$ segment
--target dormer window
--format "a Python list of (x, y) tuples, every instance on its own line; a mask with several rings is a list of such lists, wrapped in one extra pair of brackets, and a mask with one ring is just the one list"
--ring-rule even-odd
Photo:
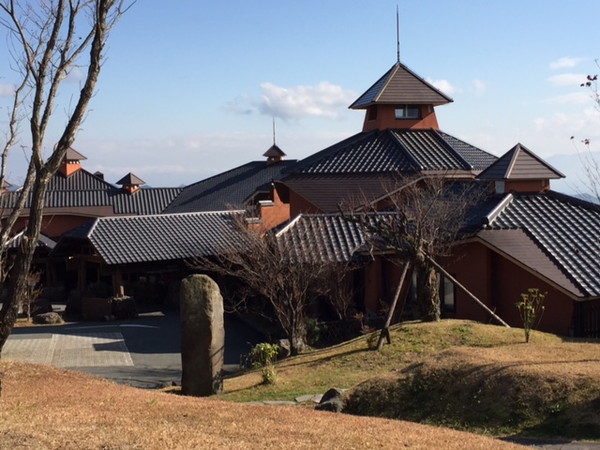
[(420, 117), (419, 109), (418, 105), (402, 104), (395, 107), (395, 119), (419, 119)]

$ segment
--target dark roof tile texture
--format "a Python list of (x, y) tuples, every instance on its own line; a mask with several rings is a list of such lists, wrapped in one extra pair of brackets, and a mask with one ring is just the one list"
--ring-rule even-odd
[[(73, 213), (77, 212), (76, 208), (89, 208), (108, 207), (113, 209), (114, 214), (156, 214), (162, 212), (177, 196), (183, 190), (179, 188), (155, 188), (141, 189), (131, 195), (118, 189), (113, 189), (91, 190), (54, 190), (47, 193), (45, 203), (45, 208), (68, 208), (73, 209)], [(12, 192), (0, 196), (2, 203), (1, 208), (7, 208), (16, 202), (17, 192)], [(28, 201), (24, 207), (29, 207)]]
[(503, 209), (490, 223), (489, 229), (524, 229), (538, 245), (563, 271), (568, 278), (583, 292), (588, 296), (600, 296), (600, 206), (578, 200), (572, 197), (550, 191), (546, 194), (514, 195), (511, 201), (506, 203)]
[(436, 171), (444, 170), (453, 171), (462, 170), (469, 171), (482, 169), (484, 164), (494, 162), (496, 157), (450, 136), (432, 129), (418, 130), (388, 130), (362, 132), (321, 151), (299, 162), (293, 171), (297, 173), (315, 174), (338, 173), (372, 173), (395, 172)]
[(479, 175), (479, 178), (490, 180), (526, 180), (549, 179), (557, 179), (565, 176), (555, 169), (521, 144), (517, 144)]
[(365, 243), (364, 237), (359, 225), (348, 221), (338, 214), (316, 214), (314, 215), (299, 215), (289, 224), (277, 234), (277, 238), (289, 254), (292, 259), (298, 261), (316, 261), (337, 263), (350, 262), (355, 251)]
[(240, 207), (254, 194), (257, 189), (268, 190), (272, 181), (282, 179), (282, 173), (297, 163), (294, 159), (269, 165), (264, 161), (251, 162), (228, 171), (185, 187), (179, 196), (164, 212), (171, 213), (201, 211), (220, 211), (235, 207)]
[(389, 70), (373, 85), (350, 106), (350, 108), (357, 109), (363, 108), (375, 103), (399, 103), (440, 105), (452, 102), (452, 99), (447, 96), (413, 72), (409, 68), (398, 62)]
[(122, 264), (159, 261), (180, 260), (194, 257), (214, 255), (226, 250), (239, 247), (244, 243), (243, 234), (238, 231), (238, 217), (241, 212), (204, 212), (196, 213), (98, 218), (87, 232), (86, 236), (107, 264)]
[(456, 152), (476, 170), (483, 170), (495, 162), (498, 158), (491, 154), (463, 141), (444, 132), (438, 130), (437, 132), (441, 138), (445, 140), (452, 149)]
[(483, 240), (496, 250), (518, 261), (526, 266), (534, 272), (536, 272), (557, 284), (561, 287), (569, 291), (577, 296), (583, 296), (583, 294), (575, 284), (563, 273), (558, 265), (543, 252), (536, 241), (527, 233), (521, 229), (508, 229), (506, 230), (483, 230), (479, 232), (478, 237)]

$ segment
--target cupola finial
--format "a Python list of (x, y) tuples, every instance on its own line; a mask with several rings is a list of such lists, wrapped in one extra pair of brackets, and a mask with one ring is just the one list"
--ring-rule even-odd
[(397, 51), (397, 62), (400, 63), (400, 44), (399, 25), (399, 9), (397, 4), (396, 19), (396, 23)]

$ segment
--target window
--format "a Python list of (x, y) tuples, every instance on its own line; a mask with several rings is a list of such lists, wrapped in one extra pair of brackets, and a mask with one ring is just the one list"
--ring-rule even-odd
[(419, 109), (418, 105), (413, 105), (405, 104), (403, 105), (398, 105), (395, 110), (395, 119), (419, 119)]
[(456, 312), (455, 293), (455, 286), (446, 276), (440, 275), (440, 296), (442, 303), (442, 307), (443, 311), (448, 312)]

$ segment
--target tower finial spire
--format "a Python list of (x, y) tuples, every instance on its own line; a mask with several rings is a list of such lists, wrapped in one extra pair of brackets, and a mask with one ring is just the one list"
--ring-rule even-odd
[(400, 60), (400, 45), (399, 26), (399, 9), (397, 4), (396, 17), (396, 24), (397, 44), (397, 61), (399, 64)]
[(272, 120), (273, 134), (273, 145), (276, 145), (276, 133), (275, 122), (275, 118), (276, 117), (272, 116)]

